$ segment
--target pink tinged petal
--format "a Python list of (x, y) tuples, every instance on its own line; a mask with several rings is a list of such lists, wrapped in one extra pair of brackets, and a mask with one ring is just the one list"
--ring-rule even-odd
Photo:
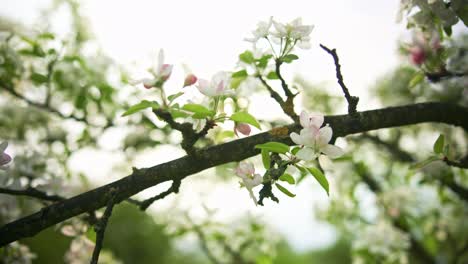
[(209, 88), (209, 81), (208, 81), (204, 79), (200, 79), (198, 80), (198, 84), (197, 88), (202, 94), (207, 95), (209, 96), (208, 92)]
[(216, 91), (216, 95), (221, 95), (223, 94), (224, 86), (224, 81), (222, 80), (217, 84)]
[(319, 136), (317, 142), (317, 143), (320, 148), (326, 146), (330, 141), (332, 137), (333, 132), (331, 127), (327, 125), (319, 130)]
[(238, 132), (246, 136), (249, 136), (251, 132), (251, 128), (248, 124), (242, 123), (238, 123), (235, 127), (235, 132), (237, 136), (237, 132)]
[(159, 74), (163, 81), (166, 81), (170, 76), (172, 72), (173, 66), (174, 65), (167, 64), (163, 64), (161, 68), (161, 71), (157, 74)]
[(184, 85), (183, 87), (191, 86), (192, 85), (196, 83), (197, 81), (197, 77), (193, 74), (188, 74), (185, 79), (184, 81)]
[(332, 159), (337, 158), (343, 155), (344, 153), (344, 151), (339, 147), (334, 145), (328, 144), (325, 147), (321, 148), (321, 152), (322, 152)]
[(12, 160), (11, 156), (7, 155), (9, 154), (3, 153), (2, 153), (0, 157), (0, 166), (8, 164)]
[(305, 147), (298, 151), (295, 156), (302, 160), (306, 161), (310, 161), (315, 159), (317, 156), (316, 152), (311, 148), (307, 147)]

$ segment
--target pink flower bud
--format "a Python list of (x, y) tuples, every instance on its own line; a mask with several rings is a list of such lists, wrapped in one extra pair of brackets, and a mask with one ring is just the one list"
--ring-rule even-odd
[(163, 64), (161, 68), (161, 73), (160, 71), (161, 77), (161, 79), (164, 81), (166, 81), (170, 76), (172, 72), (173, 65), (167, 64)]
[(185, 79), (183, 87), (184, 87), (190, 86), (196, 83), (198, 79), (197, 78), (194, 74), (188, 74)]
[(422, 47), (416, 46), (410, 49), (410, 58), (412, 63), (416, 65), (420, 65), (423, 64), (426, 59), (426, 55), (425, 51)]
[(237, 132), (239, 132), (244, 135), (246, 136), (250, 135), (251, 131), (251, 127), (247, 124), (243, 123), (238, 123), (235, 127), (235, 131), (234, 131), (237, 136)]

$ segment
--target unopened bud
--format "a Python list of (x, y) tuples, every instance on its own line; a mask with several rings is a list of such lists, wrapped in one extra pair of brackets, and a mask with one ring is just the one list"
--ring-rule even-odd
[(250, 135), (251, 131), (251, 127), (247, 124), (243, 123), (238, 123), (235, 127), (235, 132), (237, 136), (237, 132), (239, 132), (244, 135), (246, 136)]
[(193, 74), (188, 74), (185, 79), (184, 82), (183, 88), (184, 87), (190, 86), (196, 83), (197, 81), (197, 77)]

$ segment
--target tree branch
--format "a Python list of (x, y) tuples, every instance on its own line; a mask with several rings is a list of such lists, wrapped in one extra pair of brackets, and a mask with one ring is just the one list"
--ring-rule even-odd
[[(175, 160), (157, 165), (149, 168), (137, 169), (129, 176), (95, 189), (53, 204), (35, 213), (0, 227), (0, 247), (22, 238), (33, 236), (46, 228), (83, 213), (96, 210), (107, 205), (112, 196), (111, 190), (115, 190), (115, 203), (118, 203), (148, 188), (167, 181), (181, 180), (191, 175), (209, 168), (230, 162), (239, 161), (260, 154), (259, 150), (254, 148), (255, 145), (271, 141), (276, 141), (291, 145), (293, 144), (289, 137), (290, 132), (297, 132), (302, 128), (296, 124), (273, 129), (269, 131), (252, 136), (199, 150), (195, 156), (185, 156)], [(410, 105), (359, 112), (352, 115), (343, 115), (327, 116), (325, 120), (333, 129), (335, 138), (378, 129), (416, 124), (427, 122), (437, 122), (460, 126), (468, 132), (468, 108), (444, 103), (420, 103)]]
[(181, 183), (181, 181), (179, 180), (173, 180), (173, 182), (169, 189), (153, 197), (143, 201), (141, 203), (139, 206), (142, 211), (146, 210), (152, 203), (156, 201), (164, 198), (172, 193), (178, 193)]
[(102, 248), (104, 237), (105, 230), (107, 226), (107, 223), (112, 213), (112, 212), (114, 205), (114, 200), (112, 196), (109, 201), (105, 211), (103, 215), (99, 221), (95, 226), (96, 238), (96, 242), (95, 247), (93, 251), (92, 258), (90, 262), (90, 264), (97, 264), (98, 262), (100, 252)]
[(320, 47), (323, 49), (333, 57), (335, 65), (336, 71), (336, 76), (338, 80), (338, 82), (341, 87), (345, 97), (348, 103), (348, 113), (351, 114), (356, 112), (357, 110), (357, 106), (359, 99), (359, 97), (353, 96), (350, 95), (349, 91), (344, 82), (343, 77), (341, 71), (341, 66), (339, 63), (339, 58), (337, 54), (336, 49), (332, 49), (332, 50), (321, 44), (320, 43)]
[(32, 187), (28, 187), (27, 189), (22, 190), (18, 190), (3, 188), (0, 187), (0, 194), (5, 194), (17, 196), (24, 196), (36, 198), (42, 200), (49, 201), (53, 201), (53, 202), (65, 200), (65, 198), (58, 195), (50, 195), (45, 192), (39, 190)]

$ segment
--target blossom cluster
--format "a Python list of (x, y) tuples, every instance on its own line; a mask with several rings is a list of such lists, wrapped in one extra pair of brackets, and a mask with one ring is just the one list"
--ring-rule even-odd
[(277, 21), (271, 17), (267, 22), (263, 21), (258, 23), (257, 27), (252, 33), (253, 36), (244, 40), (251, 42), (255, 44), (261, 39), (265, 39), (268, 41), (272, 41), (273, 43), (281, 45), (279, 54), (281, 58), (281, 56), (289, 53), (296, 45), (300, 48), (304, 49), (308, 49), (311, 47), (310, 40), (310, 34), (315, 26), (311, 25), (302, 25), (302, 18), (298, 18), (288, 23), (284, 24)]
[(408, 26), (415, 26), (425, 31), (434, 31), (436, 25), (434, 17), (438, 18), (443, 27), (448, 28), (454, 25), (458, 22), (457, 14), (453, 11), (459, 6), (463, 5), (461, 0), (456, 1), (452, 1), (451, 7), (446, 5), (445, 1), (441, 0), (401, 0), (398, 14), (397, 21), (401, 21), (404, 15), (410, 14), (415, 7), (420, 10), (408, 17)]
[(332, 137), (333, 132), (331, 127), (327, 125), (322, 127), (324, 120), (324, 116), (316, 113), (309, 114), (303, 110), (300, 115), (300, 123), (303, 128), (300, 132), (300, 135), (294, 132), (290, 134), (292, 141), (298, 145), (303, 147), (295, 154), (300, 160), (310, 161), (315, 159), (322, 153), (332, 158), (336, 158), (343, 155), (343, 149), (329, 143)]

